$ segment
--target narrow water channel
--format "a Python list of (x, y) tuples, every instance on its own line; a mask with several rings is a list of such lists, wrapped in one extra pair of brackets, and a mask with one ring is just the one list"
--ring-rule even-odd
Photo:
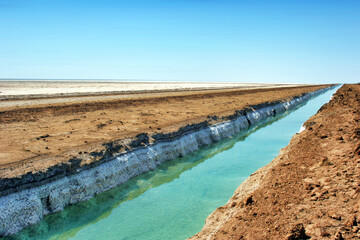
[(204, 148), (194, 154), (165, 163), (155, 170), (137, 177), (121, 186), (101, 194), (91, 200), (72, 206), (67, 207), (63, 212), (48, 216), (38, 224), (24, 230), (9, 239), (108, 239), (185, 239), (200, 231), (207, 216), (218, 207), (224, 205), (233, 194), (235, 190), (249, 175), (275, 158), (281, 148), (285, 147), (289, 142), (293, 134), (297, 132), (305, 121), (319, 109), (324, 103), (328, 102), (331, 96), (338, 88), (325, 93), (311, 100), (305, 105), (293, 112), (258, 127), (250, 129), (246, 135), (233, 137)]

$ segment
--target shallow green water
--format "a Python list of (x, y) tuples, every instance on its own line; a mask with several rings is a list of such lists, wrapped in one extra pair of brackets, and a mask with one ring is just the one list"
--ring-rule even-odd
[(306, 105), (291, 113), (257, 128), (250, 129), (246, 135), (227, 139), (202, 149), (194, 154), (165, 163), (155, 170), (137, 177), (121, 186), (99, 195), (92, 200), (68, 207), (62, 212), (48, 216), (38, 224), (22, 231), (11, 239), (133, 239), (184, 239), (193, 235), (200, 231), (207, 216), (218, 207), (225, 204), (233, 194), (235, 190), (248, 176), (259, 168), (267, 164), (278, 154), (279, 150), (287, 145), (291, 138), (300, 128), (303, 122), (316, 112), (323, 104), (328, 102), (335, 89), (309, 101)]

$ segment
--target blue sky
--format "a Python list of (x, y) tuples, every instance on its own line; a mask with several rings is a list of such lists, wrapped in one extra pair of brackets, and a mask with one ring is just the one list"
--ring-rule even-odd
[(360, 82), (360, 0), (310, 0), (265, 1), (195, 0), (132, 0), (126, 1), (116, 0), (0, 0), (0, 78), (118, 79), (197, 81), (253, 82), (310, 83)]

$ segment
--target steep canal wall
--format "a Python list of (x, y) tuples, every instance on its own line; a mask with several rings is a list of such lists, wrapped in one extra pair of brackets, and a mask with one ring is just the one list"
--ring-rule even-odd
[[(0, 236), (11, 235), (26, 227), (39, 222), (45, 215), (63, 210), (67, 206), (90, 199), (95, 195), (115, 187), (140, 174), (156, 168), (161, 163), (192, 153), (201, 147), (242, 132), (257, 124), (261, 124), (275, 116), (300, 106), (311, 98), (328, 90), (324, 89), (298, 96), (289, 101), (280, 101), (253, 106), (236, 112), (232, 115), (224, 118), (220, 122), (213, 124), (206, 122), (186, 126), (171, 134), (160, 134), (152, 136), (154, 142), (150, 143), (147, 135), (138, 136), (139, 142), (131, 149), (124, 153), (113, 154), (97, 165), (90, 168), (78, 169), (68, 175), (51, 179), (41, 176), (44, 180), (31, 184), (21, 179), (12, 179), (13, 188), (8, 188), (4, 183), (0, 201)], [(109, 144), (111, 151), (116, 151), (113, 145)], [(145, 141), (147, 146), (142, 146)]]

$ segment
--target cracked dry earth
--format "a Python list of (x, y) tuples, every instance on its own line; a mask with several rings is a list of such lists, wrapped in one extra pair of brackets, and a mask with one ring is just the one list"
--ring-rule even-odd
[(291, 141), (270, 164), (256, 172), (238, 188), (227, 204), (213, 212), (208, 218), (202, 231), (191, 239), (315, 239), (360, 239), (360, 121), (360, 85), (344, 85), (339, 89), (330, 102), (322, 107), (317, 114), (312, 117), (304, 124), (306, 130), (294, 136)]

